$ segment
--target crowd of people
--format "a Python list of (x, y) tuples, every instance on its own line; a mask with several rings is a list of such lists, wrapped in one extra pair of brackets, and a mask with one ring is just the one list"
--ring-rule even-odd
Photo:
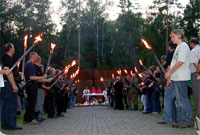
[[(171, 32), (171, 40), (168, 46), (168, 54), (161, 57), (161, 62), (165, 71), (161, 70), (161, 66), (151, 66), (140, 74), (136, 72), (125, 77), (119, 76), (116, 77), (113, 84), (111, 81), (107, 89), (103, 91), (100, 89), (96, 91), (94, 87), (91, 91), (87, 88), (82, 92), (86, 103), (94, 102), (98, 102), (103, 99), (103, 95), (93, 97), (91, 101), (88, 95), (94, 93), (104, 94), (105, 101), (111, 105), (114, 109), (121, 110), (127, 109), (135, 111), (140, 109), (144, 115), (145, 114), (160, 114), (163, 107), (163, 119), (157, 124), (172, 124), (172, 127), (181, 128), (185, 128), (193, 126), (193, 112), (190, 100), (190, 94), (189, 90), (192, 89), (197, 115), (200, 119), (200, 48), (198, 38), (192, 38), (189, 42), (189, 46), (184, 40), (184, 33), (182, 29), (177, 29)], [(30, 52), (29, 59), (25, 64), (24, 73), (20, 72), (19, 66), (13, 69), (12, 72), (10, 70), (14, 64), (13, 56), (15, 52), (14, 44), (8, 43), (3, 46), (2, 69), (0, 69), (0, 74), (4, 74), (3, 78), (4, 78), (3, 82), (0, 82), (2, 96), (1, 109), (1, 123), (2, 129), (11, 130), (19, 130), (23, 128), (16, 125), (16, 115), (20, 113), (21, 109), (25, 109), (24, 120), (23, 124), (39, 124), (45, 120), (44, 114), (46, 114), (48, 118), (53, 118), (64, 117), (63, 113), (75, 106), (78, 90), (75, 83), (72, 84), (66, 83), (66, 76), (58, 75), (61, 71), (59, 69), (51, 68), (49, 69), (48, 74), (45, 74), (44, 67), (42, 64), (41, 57), (35, 52)], [(141, 109), (138, 106), (138, 98), (139, 96), (143, 106)], [(163, 98), (162, 104), (160, 100), (161, 95)]]
[(10, 70), (15, 63), (12, 57), (14, 55), (15, 51), (14, 45), (12, 43), (8, 43), (3, 46), (2, 68), (0, 71), (1, 74), (4, 74), (3, 79), (1, 83), (1, 94), (1, 128), (7, 130), (20, 130), (24, 128), (17, 126), (16, 116), (21, 114), (21, 110), (25, 110), (24, 118), (23, 120), (23, 124), (39, 124), (48, 118), (53, 118), (64, 117), (63, 113), (67, 112), (67, 109), (71, 109), (75, 106), (76, 98), (78, 91), (74, 82), (70, 84), (65, 81), (67, 76), (63, 76), (63, 74), (58, 75), (61, 71), (59, 69), (51, 68), (49, 69), (48, 74), (45, 74), (44, 67), (41, 63), (42, 63), (41, 58), (36, 52), (31, 52), (29, 55), (29, 60), (25, 64), (24, 73), (20, 72), (20, 66), (16, 66), (11, 72)]
[[(192, 90), (195, 106), (197, 113), (197, 117), (200, 118), (200, 53), (200, 49), (199, 42), (197, 38), (192, 38), (189, 42), (189, 46), (184, 40), (184, 31), (181, 29), (177, 29), (171, 32), (171, 40), (168, 46), (168, 54), (162, 56), (160, 60), (165, 71), (161, 71), (161, 67), (157, 66), (152, 66), (140, 74), (135, 73), (132, 75), (127, 75), (125, 78), (121, 76), (117, 76), (113, 84), (111, 82), (108, 88), (108, 93), (110, 104), (110, 106), (120, 110), (128, 109), (133, 110), (138, 110), (138, 97), (140, 97), (143, 105), (142, 112), (143, 110), (143, 114), (160, 114), (163, 107), (163, 119), (157, 124), (171, 124), (175, 128), (185, 128), (193, 126), (194, 122), (192, 106), (190, 100), (190, 95)], [(163, 102), (161, 103), (160, 97), (163, 97)]]

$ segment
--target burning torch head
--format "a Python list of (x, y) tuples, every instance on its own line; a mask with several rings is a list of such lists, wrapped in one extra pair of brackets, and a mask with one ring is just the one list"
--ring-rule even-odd
[(141, 40), (147, 49), (151, 50), (152, 48), (147, 42), (146, 40), (142, 39)]

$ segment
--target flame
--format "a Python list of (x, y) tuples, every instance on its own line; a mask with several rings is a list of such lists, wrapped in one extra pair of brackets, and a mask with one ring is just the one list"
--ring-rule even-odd
[(74, 59), (71, 64), (67, 65), (65, 68), (65, 72), (68, 72), (69, 69), (75, 65), (76, 65), (76, 61)]
[(121, 69), (117, 70), (117, 72), (120, 76), (121, 74)]
[(133, 77), (134, 75), (133, 71), (130, 71), (131, 76)]
[(71, 64), (71, 66), (75, 66), (76, 64), (76, 60), (73, 60)]
[(42, 33), (37, 36), (35, 38), (34, 44), (36, 44), (41, 41), (42, 41), (42, 39), (43, 33)]
[(19, 69), (20, 65), (21, 62), (18, 62), (17, 66)]
[(24, 40), (24, 48), (27, 48), (27, 45), (28, 35), (25, 35)]
[(141, 79), (143, 77), (141, 73), (137, 75), (140, 77)]
[(112, 76), (113, 80), (115, 77), (113, 73)]
[(125, 74), (128, 74), (128, 71), (126, 70), (124, 70)]
[(48, 70), (50, 70), (51, 66), (50, 67), (49, 65)]
[(68, 68), (66, 69), (65, 69), (64, 73), (67, 74), (69, 70)]
[(53, 54), (54, 50), (54, 49), (56, 46), (56, 44), (52, 43), (51, 43), (50, 47), (51, 45), (50, 53)]
[(134, 69), (137, 74), (138, 72), (137, 67), (135, 65)]
[(103, 77), (101, 77), (100, 80), (102, 83), (104, 81)]
[(144, 44), (147, 49), (151, 50), (153, 48), (147, 43), (148, 42), (143, 39), (140, 40), (144, 43)]
[(143, 66), (143, 64), (142, 60), (139, 60), (140, 65)]
[(141, 85), (144, 86), (145, 84), (146, 83), (142, 82)]

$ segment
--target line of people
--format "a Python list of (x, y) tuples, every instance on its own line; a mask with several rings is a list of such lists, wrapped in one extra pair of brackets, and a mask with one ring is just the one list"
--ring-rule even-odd
[[(120, 110), (127, 109), (134, 110), (138, 110), (138, 96), (140, 96), (143, 107), (143, 114), (157, 114), (161, 113), (162, 106), (164, 109), (163, 116), (163, 120), (157, 123), (160, 124), (171, 124), (175, 128), (185, 128), (193, 126), (194, 122), (192, 106), (190, 100), (190, 96), (191, 90), (193, 93), (194, 101), (197, 112), (197, 117), (200, 117), (200, 47), (199, 42), (197, 38), (192, 38), (189, 42), (189, 46), (184, 40), (184, 31), (181, 29), (177, 29), (172, 31), (171, 36), (171, 41), (169, 42), (168, 49), (169, 50), (167, 56), (163, 55), (161, 58), (162, 65), (165, 69), (166, 73), (162, 72), (160, 67), (152, 66), (142, 73), (141, 74), (140, 78), (137, 79), (137, 75), (136, 73), (131, 76), (129, 75), (124, 78), (118, 75), (113, 85), (111, 82), (108, 88), (108, 93), (110, 101), (110, 106)], [(161, 95), (163, 98), (163, 103), (160, 102)]]
[[(9, 69), (11, 69), (15, 62), (13, 58), (15, 51), (14, 45), (12, 43), (8, 43), (3, 46), (3, 50), (4, 54), (2, 58), (2, 70), (0, 70), (0, 74), (4, 74), (2, 82), (4, 86), (2, 84), (1, 93), (2, 97), (1, 106), (1, 128), (7, 130), (20, 130), (24, 128), (16, 125), (17, 122), (16, 117), (17, 114), (20, 114), (21, 109), (25, 109), (23, 124), (39, 124), (46, 119), (45, 114), (49, 118), (53, 118), (64, 117), (63, 113), (67, 112), (67, 108), (73, 108), (76, 102), (76, 98), (78, 91), (75, 83), (71, 84), (66, 83), (67, 76), (58, 75), (60, 76), (55, 77), (60, 71), (59, 69), (51, 68), (48, 74), (44, 74), (44, 66), (40, 64), (42, 63), (41, 58), (36, 52), (31, 52), (29, 55), (29, 60), (25, 64), (24, 73), (19, 72), (19, 66), (15, 67), (11, 73)], [(52, 88), (52, 84), (58, 79), (59, 79), (53, 87)]]

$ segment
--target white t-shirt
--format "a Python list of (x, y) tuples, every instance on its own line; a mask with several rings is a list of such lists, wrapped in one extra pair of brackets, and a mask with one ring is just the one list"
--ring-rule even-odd
[(195, 73), (197, 69), (196, 68), (193, 63), (197, 63), (197, 65), (200, 59), (200, 45), (196, 45), (191, 51), (190, 56), (190, 64), (191, 62), (190, 67), (191, 73)]
[(190, 50), (189, 45), (184, 42), (180, 43), (182, 44), (177, 45), (177, 47), (174, 53), (172, 61), (170, 67), (171, 68), (179, 61), (184, 63), (171, 75), (171, 80), (176, 81), (187, 81), (191, 79), (191, 74), (189, 66), (190, 64)]
[[(4, 87), (4, 83), (3, 74), (0, 74), (0, 88), (3, 87)], [(0, 65), (0, 70), (2, 70), (1, 66)]]

